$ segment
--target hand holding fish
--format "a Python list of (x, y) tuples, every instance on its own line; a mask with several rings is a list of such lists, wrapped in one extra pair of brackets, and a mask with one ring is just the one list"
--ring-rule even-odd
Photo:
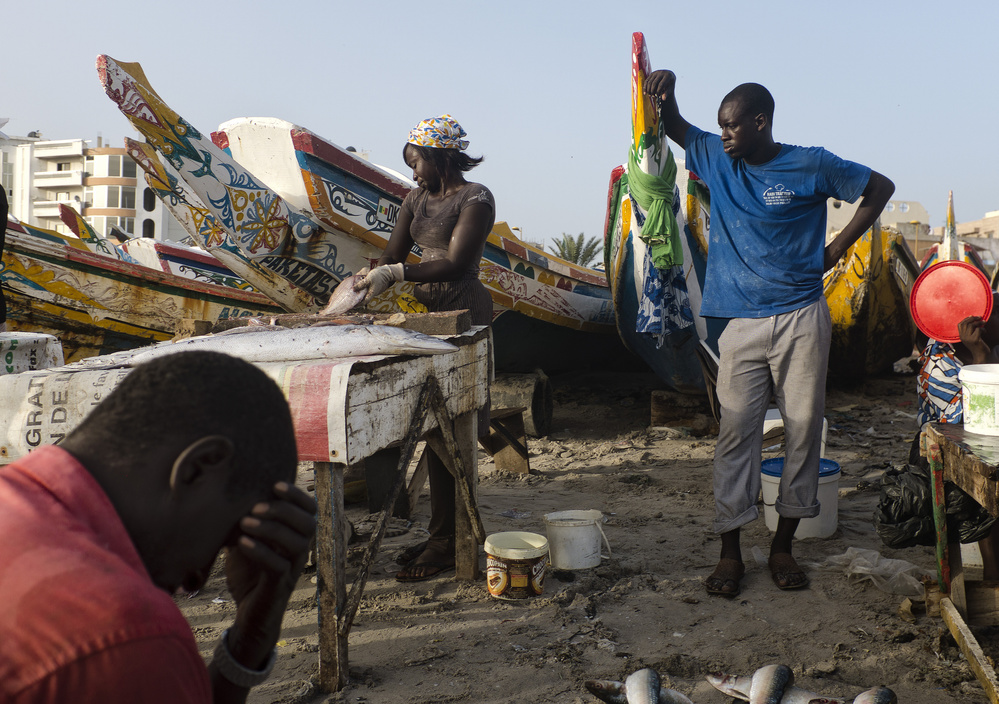
[(404, 281), (404, 265), (399, 263), (377, 266), (360, 281), (355, 284), (355, 292), (367, 288), (367, 293), (363, 301), (366, 303), (383, 292), (390, 286), (395, 283)]

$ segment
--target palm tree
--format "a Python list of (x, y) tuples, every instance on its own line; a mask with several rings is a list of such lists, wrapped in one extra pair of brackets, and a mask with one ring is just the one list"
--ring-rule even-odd
[(563, 232), (561, 237), (554, 240), (550, 247), (550, 251), (557, 256), (580, 266), (588, 267), (602, 250), (601, 242), (595, 237), (591, 237), (584, 242), (584, 233), (580, 233), (576, 238)]

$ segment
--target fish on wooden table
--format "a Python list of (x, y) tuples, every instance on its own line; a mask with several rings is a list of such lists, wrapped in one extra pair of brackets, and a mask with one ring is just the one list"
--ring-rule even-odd
[(365, 274), (357, 274), (345, 278), (336, 288), (324, 309), (318, 315), (339, 315), (345, 313), (361, 304), (369, 290), (364, 288), (357, 292), (354, 287), (357, 283), (365, 278)]
[(658, 673), (648, 667), (631, 674), (624, 683), (610, 680), (588, 680), (583, 684), (589, 692), (608, 704), (693, 704), (689, 698), (677, 691), (662, 686)]
[[(893, 691), (886, 687), (876, 687), (861, 693), (853, 698), (843, 698), (829, 697), (808, 691), (793, 685), (793, 676), (788, 680), (786, 672), (777, 669), (787, 667), (770, 665), (760, 669), (751, 676), (740, 676), (717, 673), (707, 676), (707, 681), (726, 695), (756, 704), (765, 701), (780, 704), (897, 704), (897, 698)], [(782, 679), (787, 681), (777, 699), (754, 698), (754, 695), (762, 696), (777, 690)], [(753, 691), (755, 682), (757, 689)]]
[(250, 333), (256, 333), (268, 331), (273, 331), (287, 329), (282, 326), (268, 324), (252, 323), (245, 326), (236, 327), (212, 334), (216, 337), (221, 336), (227, 336)]
[(162, 356), (190, 350), (203, 350), (220, 352), (252, 362), (273, 362), (382, 355), (429, 355), (455, 352), (458, 347), (435, 337), (403, 328), (384, 326), (340, 325), (276, 330), (262, 329), (252, 334), (224, 335), (211, 335), (187, 338), (179, 341), (162, 343), (135, 351), (126, 361), (133, 366)]

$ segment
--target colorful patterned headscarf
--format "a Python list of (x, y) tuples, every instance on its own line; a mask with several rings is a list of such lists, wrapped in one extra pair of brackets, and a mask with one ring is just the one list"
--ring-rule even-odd
[(450, 114), (444, 114), (423, 120), (410, 131), (407, 143), (419, 146), (439, 148), (448, 148), (462, 150), (467, 149), (469, 142), (460, 138), (466, 137), (466, 132)]

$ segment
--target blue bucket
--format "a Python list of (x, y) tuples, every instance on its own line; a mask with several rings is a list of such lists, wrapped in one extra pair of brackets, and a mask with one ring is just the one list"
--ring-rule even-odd
[[(780, 478), (782, 475), (784, 459), (782, 456), (774, 458), (763, 460), (761, 464), (761, 470), (763, 474), (772, 477)], [(833, 460), (822, 458), (820, 461), (820, 468), (819, 475), (820, 479), (831, 476), (840, 472), (840, 465)]]

